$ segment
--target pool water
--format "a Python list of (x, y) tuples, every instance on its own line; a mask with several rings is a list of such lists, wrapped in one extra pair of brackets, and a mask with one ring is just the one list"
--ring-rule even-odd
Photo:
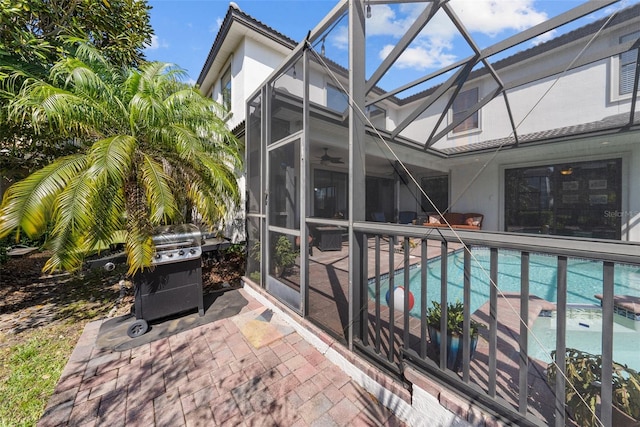
[[(602, 351), (602, 312), (599, 308), (577, 307), (567, 309), (566, 320), (566, 348), (573, 348), (596, 355), (600, 355)], [(613, 360), (618, 363), (627, 365), (634, 370), (640, 370), (640, 330), (636, 330), (640, 322), (634, 321), (615, 314), (613, 328)], [(550, 352), (556, 347), (556, 311), (551, 311), (545, 316), (539, 316), (532, 326), (528, 344), (529, 356), (538, 359), (547, 363), (551, 362)]]
[[(567, 284), (567, 303), (572, 304), (601, 304), (593, 295), (602, 293), (602, 263), (583, 259), (570, 259), (568, 261)], [(530, 294), (552, 302), (557, 302), (557, 257), (538, 254), (530, 254)], [(486, 248), (473, 248), (472, 253), (471, 266), (471, 303), (470, 308), (472, 313), (488, 301), (490, 292), (489, 271), (490, 251)], [(503, 293), (520, 293), (520, 252), (501, 250), (498, 256), (498, 275), (497, 286)], [(614, 271), (614, 295), (640, 296), (640, 266), (616, 264)], [(458, 251), (448, 255), (447, 282), (447, 294), (449, 302), (463, 301), (463, 251)], [(440, 258), (427, 261), (427, 307), (431, 306), (431, 301), (440, 301), (440, 287), (441, 267)], [(420, 265), (410, 270), (409, 288), (414, 297), (415, 303), (410, 313), (414, 317), (420, 317)], [(397, 271), (394, 278), (394, 286), (404, 286), (404, 272)], [(382, 303), (387, 292), (389, 280), (381, 280)], [(369, 295), (375, 298), (375, 283), (372, 279), (369, 283)]]
[[(567, 294), (566, 346), (595, 354), (601, 354), (602, 318), (599, 300), (593, 296), (602, 293), (602, 263), (583, 259), (568, 259)], [(640, 371), (640, 321), (614, 314), (613, 360)], [(557, 302), (557, 257), (538, 254), (530, 254), (530, 295), (534, 295), (551, 302)], [(529, 339), (529, 353), (531, 357), (547, 362), (551, 362), (550, 353), (556, 346), (556, 321), (555, 310), (537, 318), (533, 325)], [(471, 313), (475, 311), (489, 300), (489, 273), (490, 250), (483, 248), (473, 248), (472, 252), (471, 285)], [(521, 265), (519, 251), (499, 251), (497, 285), (503, 293), (520, 293), (520, 279)], [(640, 296), (640, 267), (631, 265), (616, 265), (614, 271), (614, 295)], [(459, 251), (448, 255), (447, 282), (448, 302), (463, 301), (463, 252)], [(440, 287), (441, 267), (440, 258), (427, 262), (427, 307), (431, 307), (431, 301), (440, 301)], [(419, 265), (411, 268), (409, 286), (415, 301), (409, 315), (420, 318), (420, 281), (421, 269)], [(389, 282), (388, 278), (381, 281), (381, 301), (384, 305)], [(401, 270), (395, 273), (394, 286), (404, 286), (404, 274)], [(375, 283), (372, 279), (369, 284), (369, 296), (375, 298)]]

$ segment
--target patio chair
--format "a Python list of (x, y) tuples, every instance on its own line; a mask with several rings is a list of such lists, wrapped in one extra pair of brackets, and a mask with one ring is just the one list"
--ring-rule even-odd
[(386, 219), (384, 212), (372, 212), (371, 215), (372, 220), (376, 222), (387, 222)]
[(410, 224), (414, 220), (417, 218), (417, 213), (414, 211), (400, 211), (398, 217), (398, 223), (401, 224)]

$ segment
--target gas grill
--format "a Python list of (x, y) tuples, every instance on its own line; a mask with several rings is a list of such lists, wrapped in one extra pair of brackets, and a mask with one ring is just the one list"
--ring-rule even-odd
[(156, 250), (152, 263), (152, 267), (136, 274), (133, 279), (135, 291), (134, 313), (137, 320), (128, 328), (127, 334), (133, 338), (144, 334), (148, 329), (148, 322), (191, 310), (197, 309), (200, 316), (204, 316), (201, 263), (202, 248), (201, 243), (202, 236), (200, 230), (193, 224), (182, 224), (160, 227), (154, 230), (153, 240)]

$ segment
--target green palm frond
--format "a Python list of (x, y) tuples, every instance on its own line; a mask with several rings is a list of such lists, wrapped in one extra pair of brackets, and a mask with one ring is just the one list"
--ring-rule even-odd
[(0, 238), (7, 236), (13, 229), (21, 228), (29, 237), (34, 238), (40, 235), (44, 232), (51, 217), (55, 198), (86, 166), (86, 158), (80, 154), (62, 158), (34, 173), (25, 179), (11, 186), (5, 194), (0, 214)]
[(104, 123), (104, 115), (87, 103), (86, 99), (64, 89), (53, 86), (45, 82), (40, 81), (32, 83), (25, 84), (21, 90), (21, 96), (11, 103), (9, 110), (9, 118), (17, 121), (30, 122), (36, 132), (41, 133), (47, 130), (41, 127), (45, 125), (61, 134), (71, 136), (92, 134), (95, 130), (91, 124), (101, 117)]
[(141, 164), (141, 170), (143, 179), (142, 184), (145, 190), (148, 205), (150, 209), (150, 219), (152, 224), (158, 225), (168, 220), (175, 219), (178, 211), (170, 185), (171, 177), (164, 173), (162, 165), (153, 160), (150, 156), (143, 154), (143, 161)]
[(223, 203), (219, 203), (211, 197), (212, 193), (208, 191), (208, 187), (201, 182), (191, 182), (188, 188), (187, 196), (192, 202), (194, 206), (202, 216), (202, 221), (208, 225), (215, 225), (215, 222), (226, 216), (229, 205)]
[(199, 159), (200, 164), (206, 168), (211, 184), (215, 191), (226, 196), (236, 197), (237, 193), (237, 187), (232, 184), (236, 181), (234, 170), (225, 162), (217, 159), (209, 155), (201, 155)]
[(183, 212), (195, 207), (207, 223), (213, 224), (224, 219), (240, 200), (235, 173), (241, 165), (241, 144), (228, 129), (221, 117), (221, 106), (181, 81), (185, 72), (172, 64), (149, 62), (136, 69), (122, 69), (110, 65), (96, 49), (79, 43), (75, 56), (66, 57), (53, 66), (47, 81), (17, 76), (0, 88), (10, 99), (7, 110), (12, 121), (30, 126), (39, 136), (51, 131), (74, 142), (84, 152), (74, 157), (61, 158), (8, 189), (0, 211), (0, 238), (18, 228), (34, 238), (52, 224), (51, 248), (54, 254), (45, 267), (50, 270), (78, 268), (87, 252), (117, 240), (125, 242), (130, 274), (150, 266), (154, 249), (151, 234), (154, 225), (179, 221)]
[(133, 156), (137, 143), (135, 137), (128, 135), (117, 135), (97, 141), (93, 144), (90, 155), (91, 163), (91, 170), (95, 173), (96, 179), (108, 179), (112, 182), (122, 184), (128, 177), (132, 164)]
[(90, 227), (87, 231), (87, 238), (89, 250), (104, 247), (110, 244), (123, 241), (123, 239), (120, 235), (125, 227), (125, 217), (124, 213), (126, 208), (124, 200), (123, 188), (120, 184), (117, 185), (112, 182), (108, 182), (99, 186), (93, 193), (91, 204), (92, 208), (92, 223)]
[(146, 228), (140, 221), (143, 218), (128, 216), (127, 233), (125, 239), (125, 249), (127, 256), (128, 268), (128, 274), (132, 275), (146, 267), (150, 266), (155, 249), (151, 235), (151, 230)]
[(192, 161), (204, 149), (200, 139), (189, 126), (182, 124), (172, 124), (165, 127), (160, 135), (163, 145), (170, 144), (181, 158), (188, 161)]
[(57, 220), (51, 234), (52, 239), (50, 245), (55, 255), (45, 264), (45, 270), (52, 272), (59, 270), (75, 271), (81, 267), (84, 253), (88, 248), (86, 236), (86, 231), (91, 227), (93, 209), (91, 203), (91, 194), (94, 189), (88, 173), (84, 172), (66, 186), (56, 199), (54, 215)]

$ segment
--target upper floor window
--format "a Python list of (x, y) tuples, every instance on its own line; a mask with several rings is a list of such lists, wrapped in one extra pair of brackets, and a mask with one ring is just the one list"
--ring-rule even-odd
[(227, 111), (231, 111), (231, 67), (229, 66), (222, 75), (221, 79), (221, 83), (222, 105)]
[(327, 83), (327, 107), (332, 110), (341, 113), (345, 111), (348, 105), (348, 98), (345, 92), (338, 88)]
[[(633, 88), (635, 75), (636, 64), (638, 49), (633, 49), (621, 54), (620, 55), (619, 95), (631, 94)], [(625, 43), (640, 38), (640, 31), (636, 31), (636, 32), (620, 37), (620, 43)]]
[(366, 113), (369, 120), (371, 121), (372, 125), (378, 128), (384, 128), (386, 115), (386, 110), (375, 105), (370, 105), (366, 107)]
[[(452, 121), (454, 122), (468, 115), (468, 111), (478, 102), (478, 87), (460, 92), (454, 100), (452, 107)], [(479, 127), (479, 114), (477, 110), (453, 129), (453, 133), (458, 133), (480, 128)]]

